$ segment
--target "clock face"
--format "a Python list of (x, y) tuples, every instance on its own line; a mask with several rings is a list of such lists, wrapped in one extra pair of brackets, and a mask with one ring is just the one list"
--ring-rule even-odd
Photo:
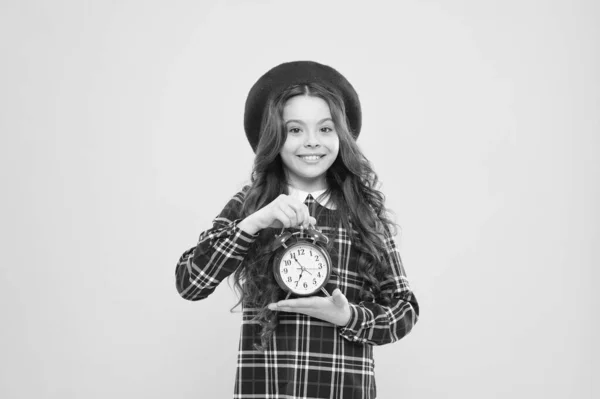
[(329, 256), (326, 251), (311, 243), (300, 242), (288, 247), (283, 253), (274, 266), (277, 279), (282, 288), (297, 295), (312, 295), (321, 289), (329, 280), (331, 262)]

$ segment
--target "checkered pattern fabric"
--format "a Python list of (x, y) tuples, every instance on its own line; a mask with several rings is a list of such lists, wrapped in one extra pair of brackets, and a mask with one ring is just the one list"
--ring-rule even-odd
[[(330, 293), (337, 287), (345, 294), (350, 304), (352, 318), (344, 328), (306, 315), (280, 312), (278, 325), (270, 346), (263, 352), (255, 350), (254, 343), (260, 343), (261, 326), (252, 320), (258, 310), (244, 303), (234, 392), (233, 399), (279, 399), (288, 398), (325, 399), (376, 398), (374, 371), (373, 346), (395, 342), (408, 334), (417, 321), (419, 312), (418, 303), (409, 286), (399, 254), (392, 237), (386, 237), (387, 250), (386, 257), (393, 272), (382, 284), (382, 289), (391, 295), (393, 301), (387, 306), (374, 302), (361, 302), (358, 295), (363, 282), (356, 267), (357, 250), (352, 244), (348, 232), (335, 222), (335, 210), (327, 209), (309, 197), (307, 202), (317, 220), (317, 228), (334, 240), (334, 246), (330, 253), (333, 265), (332, 277), (326, 288)], [(214, 220), (212, 228), (201, 233), (198, 244), (183, 254), (176, 265), (176, 286), (182, 297), (189, 300), (199, 300), (205, 298), (238, 267), (244, 267), (244, 258), (257, 236), (245, 232), (238, 227), (246, 188), (232, 198), (221, 213)]]
[(305, 200), (304, 199), (304, 204), (306, 204), (309, 208), (310, 209), (315, 204), (315, 200), (311, 194), (308, 194)]

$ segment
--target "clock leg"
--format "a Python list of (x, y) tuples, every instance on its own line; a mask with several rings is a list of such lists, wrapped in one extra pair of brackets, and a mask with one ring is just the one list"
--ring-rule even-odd
[(328, 292), (324, 287), (321, 287), (321, 291), (322, 291), (324, 292), (326, 296), (330, 297), (331, 296)]

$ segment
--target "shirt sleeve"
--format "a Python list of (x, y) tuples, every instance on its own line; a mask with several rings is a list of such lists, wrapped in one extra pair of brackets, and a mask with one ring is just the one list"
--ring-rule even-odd
[(242, 207), (247, 186), (232, 198), (218, 216), (214, 219), (212, 228), (201, 233), (197, 245), (183, 253), (176, 265), (175, 275), (176, 279), (176, 287), (180, 295), (185, 299), (194, 301), (204, 299), (214, 291), (221, 281), (225, 279), (239, 267), (257, 236), (249, 234), (238, 227), (240, 221)]
[(340, 335), (346, 339), (355, 342), (374, 345), (381, 345), (396, 342), (408, 334), (416, 323), (419, 316), (419, 305), (413, 292), (411, 291), (399, 253), (393, 238), (387, 233), (386, 238), (387, 252), (386, 257), (391, 267), (391, 274), (382, 284), (382, 294), (387, 294), (391, 296), (391, 303), (385, 306), (376, 302), (368, 302), (364, 301), (358, 304), (350, 303), (351, 316), (346, 326), (340, 329)]

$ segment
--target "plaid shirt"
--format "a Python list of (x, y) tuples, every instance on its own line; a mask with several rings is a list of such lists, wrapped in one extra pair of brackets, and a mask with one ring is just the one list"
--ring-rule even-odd
[[(373, 346), (396, 342), (410, 332), (418, 318), (419, 310), (417, 301), (410, 289), (398, 251), (392, 237), (386, 236), (387, 251), (385, 255), (391, 266), (392, 275), (382, 283), (382, 291), (389, 293), (393, 300), (388, 307), (374, 302), (360, 302), (359, 294), (362, 283), (356, 265), (357, 251), (344, 228), (329, 222), (334, 211), (314, 202), (312, 215), (317, 214), (317, 228), (334, 240), (334, 246), (330, 253), (333, 267), (332, 276), (326, 288), (330, 293), (338, 286), (350, 302), (351, 316), (346, 326), (342, 327), (301, 314), (280, 312), (278, 325), (271, 344), (264, 352), (255, 350), (254, 343), (260, 343), (261, 325), (252, 320), (258, 309), (242, 304), (242, 324), (236, 373), (234, 399), (325, 398), (331, 399), (376, 398), (376, 390), (374, 374)], [(176, 284), (181, 297), (190, 300), (200, 300), (211, 294), (218, 284), (244, 263), (244, 258), (257, 236), (249, 234), (239, 228), (241, 210), (247, 186), (231, 199), (222, 212), (214, 220), (212, 228), (200, 234), (198, 245), (185, 252), (176, 265)]]

